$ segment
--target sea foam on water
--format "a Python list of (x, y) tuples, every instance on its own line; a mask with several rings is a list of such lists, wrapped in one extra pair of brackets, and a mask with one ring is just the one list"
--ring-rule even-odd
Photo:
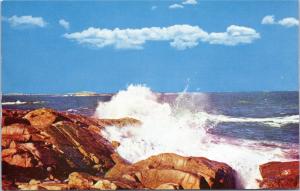
[[(259, 165), (271, 161), (284, 161), (288, 160), (285, 156), (282, 149), (259, 146), (255, 141), (236, 139), (221, 137), (207, 133), (207, 127), (209, 122), (210, 128), (220, 122), (237, 120), (242, 122), (255, 120), (255, 118), (233, 118), (226, 116), (206, 113), (206, 111), (194, 112), (184, 105), (190, 105), (183, 103), (190, 100), (184, 100), (184, 93), (180, 94), (174, 105), (167, 103), (162, 103), (158, 101), (158, 96), (147, 87), (140, 85), (130, 85), (127, 90), (121, 91), (117, 94), (108, 102), (100, 102), (94, 115), (100, 118), (115, 118), (130, 117), (138, 119), (143, 122), (141, 126), (129, 126), (121, 128), (112, 126), (106, 127), (101, 133), (110, 141), (117, 141), (121, 143), (117, 150), (122, 157), (131, 162), (136, 162), (156, 154), (168, 152), (179, 154), (185, 156), (201, 156), (209, 159), (227, 163), (237, 172), (238, 176), (237, 178), (242, 188), (259, 188), (256, 179), (260, 179)], [(203, 104), (209, 104), (209, 98), (202, 97)], [(270, 119), (258, 119), (262, 122), (270, 123)]]

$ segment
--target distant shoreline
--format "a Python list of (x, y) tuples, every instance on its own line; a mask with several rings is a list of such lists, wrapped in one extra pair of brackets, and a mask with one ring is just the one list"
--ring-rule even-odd
[[(2, 93), (2, 96), (67, 96), (79, 97), (98, 96), (112, 96), (118, 93), (119, 92), (109, 93), (84, 93), (78, 92), (80, 93), (52, 93), (54, 94), (46, 93)], [(298, 92), (299, 94), (299, 90), (289, 90), (287, 91), (234, 91), (214, 92), (155, 92), (153, 93), (160, 94), (169, 95), (186, 93), (191, 94), (218, 94), (237, 93), (296, 93)]]

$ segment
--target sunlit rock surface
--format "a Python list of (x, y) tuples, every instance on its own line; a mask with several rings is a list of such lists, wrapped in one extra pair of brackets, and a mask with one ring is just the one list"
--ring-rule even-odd
[(235, 173), (233, 169), (226, 164), (214, 161), (201, 157), (184, 157), (170, 153), (166, 153), (157, 155), (130, 165), (119, 162), (104, 176), (108, 178), (113, 178), (126, 179), (142, 183), (145, 187), (153, 189), (165, 187), (170, 188), (197, 189), (222, 188), (226, 189), (235, 188)]

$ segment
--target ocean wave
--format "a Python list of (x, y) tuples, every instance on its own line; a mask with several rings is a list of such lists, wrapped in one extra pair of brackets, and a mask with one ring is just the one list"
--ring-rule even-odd
[(42, 101), (37, 101), (25, 102), (18, 100), (14, 102), (2, 102), (2, 105), (18, 105), (33, 104), (41, 104), (46, 102)]
[(67, 112), (70, 112), (76, 113), (80, 112), (76, 109), (71, 109), (73, 108), (67, 110)]
[(266, 125), (268, 125), (274, 127), (284, 127), (285, 125), (292, 124), (298, 124), (299, 122), (299, 115), (293, 115), (278, 117), (257, 118), (243, 117), (237, 117), (222, 115), (211, 114), (204, 112), (198, 112), (199, 116), (201, 117), (205, 116), (207, 119), (208, 120), (215, 123), (260, 123)]
[[(131, 162), (136, 162), (156, 154), (167, 152), (176, 153), (185, 156), (202, 156), (214, 160), (227, 163), (236, 170), (240, 178), (241, 183), (244, 188), (259, 188), (256, 179), (260, 179), (259, 165), (273, 160), (283, 161), (290, 160), (286, 150), (291, 148), (272, 147), (261, 144), (257, 144), (257, 141), (245, 140), (240, 140), (216, 136), (207, 132), (207, 128), (208, 124), (213, 127), (222, 122), (250, 122), (272, 124), (282, 124), (298, 122), (299, 116), (268, 118), (239, 118), (222, 115), (211, 114), (204, 112), (195, 112), (183, 106), (187, 104), (180, 103), (184, 98), (184, 94), (179, 95), (177, 101), (174, 105), (159, 102), (156, 94), (152, 92), (149, 88), (141, 85), (131, 85), (125, 90), (121, 91), (117, 94), (108, 102), (99, 102), (98, 106), (94, 115), (102, 118), (115, 118), (130, 117), (138, 119), (143, 122), (140, 127), (126, 127), (120, 128), (112, 126), (108, 127), (101, 131), (102, 135), (111, 141), (117, 141), (121, 143), (117, 150), (122, 157)], [(204, 97), (203, 104), (209, 104), (209, 100)]]

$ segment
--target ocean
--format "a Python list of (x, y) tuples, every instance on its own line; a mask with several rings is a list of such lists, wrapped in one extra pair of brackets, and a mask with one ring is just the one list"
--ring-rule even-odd
[(190, 93), (185, 91), (178, 93), (153, 93), (149, 87), (131, 85), (127, 89), (114, 94), (99, 94), (91, 96), (51, 95), (2, 95), (2, 108), (7, 109), (34, 109), (43, 107), (101, 118), (111, 118), (132, 117), (141, 120), (143, 124), (141, 127), (108, 127), (100, 133), (109, 140), (119, 141), (122, 145), (117, 149), (121, 156), (131, 162), (135, 162), (146, 158), (152, 155), (164, 152), (171, 152), (187, 156), (202, 156), (228, 164), (234, 168), (237, 172), (241, 188), (259, 188), (256, 179), (260, 179), (258, 165), (272, 161), (286, 161), (299, 159), (298, 147), (299, 143), (299, 97), (298, 92), (256, 92), (234, 93)]

